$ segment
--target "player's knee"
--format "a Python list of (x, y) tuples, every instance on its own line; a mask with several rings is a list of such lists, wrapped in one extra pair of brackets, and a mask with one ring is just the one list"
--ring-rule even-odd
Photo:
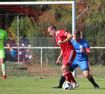
[(2, 57), (0, 60), (0, 64), (6, 63), (5, 62), (3, 58)]
[(90, 76), (88, 74), (84, 74), (84, 77), (88, 78)]
[(63, 65), (62, 65), (62, 70), (65, 71), (69, 71), (69, 66)]
[(84, 71), (83, 72), (84, 77), (89, 78), (90, 75), (88, 70)]

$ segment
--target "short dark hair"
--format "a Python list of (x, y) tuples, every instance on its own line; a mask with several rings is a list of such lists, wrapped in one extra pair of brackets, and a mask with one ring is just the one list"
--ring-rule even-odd
[(81, 36), (81, 32), (80, 31), (76, 31), (75, 34), (75, 35), (80, 36)]

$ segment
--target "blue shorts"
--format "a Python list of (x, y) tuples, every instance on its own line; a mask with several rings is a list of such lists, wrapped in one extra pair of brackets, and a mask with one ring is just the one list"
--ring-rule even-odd
[(79, 67), (81, 71), (88, 70), (89, 70), (89, 66), (88, 61), (83, 61), (85, 60), (81, 61), (75, 59), (70, 67), (71, 70), (73, 70), (77, 68), (78, 67)]

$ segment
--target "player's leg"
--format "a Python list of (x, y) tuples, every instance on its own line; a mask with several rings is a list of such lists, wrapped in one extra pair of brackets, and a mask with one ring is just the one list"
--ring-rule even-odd
[(72, 83), (76, 83), (76, 81), (73, 76), (69, 69), (70, 65), (71, 66), (76, 55), (76, 52), (73, 50), (69, 51), (68, 53), (68, 51), (65, 53), (63, 54), (65, 54), (63, 58), (63, 67), (62, 65), (63, 75), (64, 75), (66, 80)]
[(0, 61), (2, 73), (4, 79), (6, 79), (6, 69), (5, 62), (4, 57), (5, 59), (5, 54), (4, 50), (0, 50)]
[(84, 62), (81, 62), (80, 68), (83, 72), (84, 77), (86, 77), (91, 83), (94, 87), (95, 88), (101, 88), (99, 86), (95, 81), (93, 77), (90, 73), (89, 66), (87, 61), (82, 61)]
[(1, 67), (3, 78), (4, 79), (6, 79), (6, 67), (4, 59), (1, 59), (2, 63), (1, 62)]
[(62, 64), (63, 76), (64, 76), (66, 81), (73, 83), (77, 83), (76, 82), (72, 74), (69, 69), (69, 66), (63, 65)]
[[(56, 88), (62, 88), (62, 86), (65, 81), (65, 77), (63, 75), (60, 77), (59, 84), (57, 87), (53, 87)], [(72, 73), (73, 72), (75, 68), (76, 70), (76, 67), (78, 67), (75, 61), (75, 59), (72, 64), (69, 68), (69, 69)]]
[(62, 88), (62, 86), (65, 81), (65, 76), (61, 75), (61, 76), (59, 80), (59, 85), (52, 88)]
[[(76, 54), (74, 53), (71, 54), (71, 52), (66, 53), (66, 55), (67, 56), (63, 57), (63, 65), (62, 66), (63, 74), (60, 79), (59, 81), (59, 85), (56, 87), (53, 88), (62, 88), (62, 86), (65, 80), (68, 80), (71, 82), (76, 83), (76, 82), (72, 74), (69, 69), (70, 65), (71, 65), (73, 60), (74, 60)], [(68, 79), (66, 79), (66, 78), (67, 78)]]
[[(64, 75), (62, 75), (66, 77), (64, 78), (71, 83), (75, 84), (73, 85), (76, 86), (77, 82), (76, 81), (69, 69), (69, 68), (72, 64), (76, 55), (76, 52), (73, 50), (69, 51), (71, 52), (67, 52), (63, 58), (63, 65), (62, 69), (63, 68), (66, 67), (64, 65), (66, 65), (67, 69), (66, 71), (63, 69), (64, 71), (63, 70)], [(66, 68), (65, 68), (65, 69), (66, 69)]]
[(95, 81), (93, 77), (90, 73), (89, 70), (85, 70), (84, 69), (83, 74), (91, 83), (94, 87), (95, 88), (97, 89), (100, 88), (99, 86)]

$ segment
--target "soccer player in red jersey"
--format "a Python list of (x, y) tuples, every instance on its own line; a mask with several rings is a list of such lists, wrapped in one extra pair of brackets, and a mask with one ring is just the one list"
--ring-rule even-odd
[[(72, 42), (73, 45), (76, 51), (76, 56), (71, 66), (70, 67), (70, 71), (73, 72), (75, 68), (76, 69), (78, 66), (80, 68), (83, 74), (83, 76), (87, 78), (91, 83), (94, 87), (95, 89), (99, 89), (100, 87), (99, 86), (94, 79), (90, 72), (89, 65), (89, 61), (88, 54), (92, 53), (91, 52), (89, 44), (87, 40), (83, 38), (81, 38), (81, 32), (80, 31), (76, 31), (74, 36), (70, 42)], [(63, 76), (62, 75), (59, 81), (59, 85), (55, 88), (63, 87), (62, 86), (65, 80), (65, 77)], [(60, 62), (60, 60), (62, 56), (62, 55), (61, 53), (58, 57), (56, 62)], [(76, 87), (78, 87), (77, 85)]]
[[(61, 49), (62, 55), (62, 66), (63, 76), (67, 79), (65, 80), (72, 83), (76, 83), (76, 82), (73, 76), (72, 75), (72, 74), (69, 69), (69, 67), (72, 63), (76, 55), (76, 53), (72, 44), (71, 42), (70, 44), (70, 39), (72, 39), (72, 35), (68, 32), (67, 33), (64, 29), (58, 30), (57, 30), (55, 26), (49, 26), (48, 29), (49, 36), (50, 35), (54, 37), (55, 36), (56, 41), (57, 45), (59, 45)], [(57, 61), (56, 63), (58, 63)]]

